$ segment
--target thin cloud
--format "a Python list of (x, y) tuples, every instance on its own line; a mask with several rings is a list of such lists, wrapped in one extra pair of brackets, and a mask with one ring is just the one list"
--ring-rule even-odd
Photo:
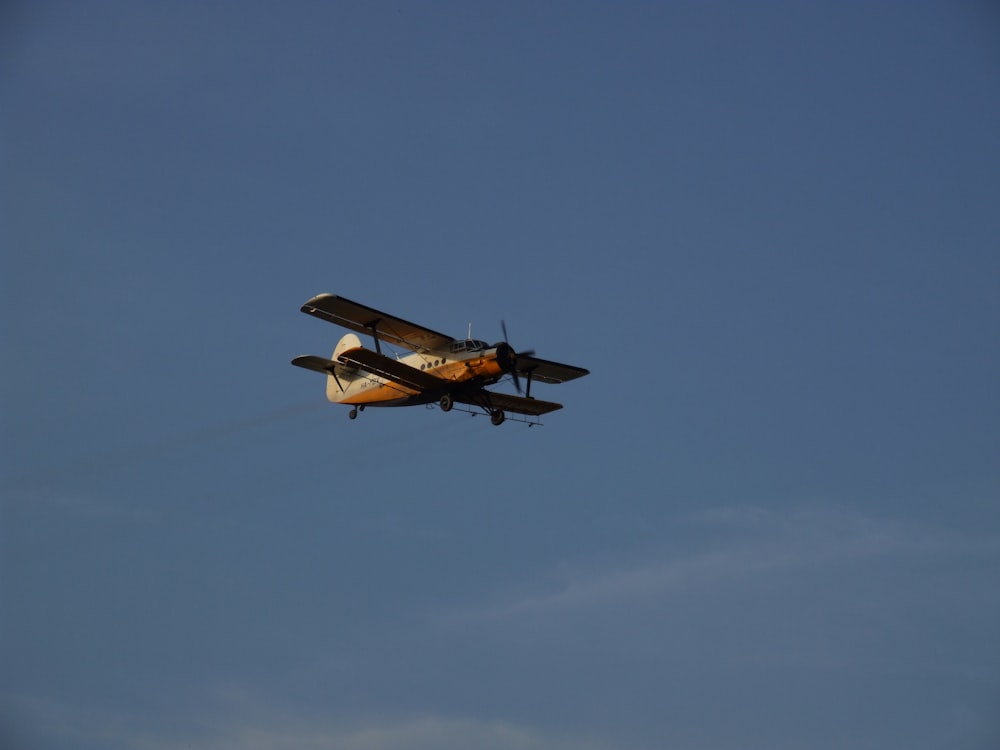
[(879, 519), (838, 508), (807, 508), (782, 512), (753, 507), (722, 507), (694, 514), (679, 521), (685, 533), (678, 535), (678, 549), (664, 549), (658, 557), (627, 565), (592, 568), (584, 565), (550, 574), (550, 591), (512, 598), (500, 603), (453, 614), (461, 621), (512, 620), (523, 617), (552, 615), (566, 611), (667, 599), (678, 594), (741, 581), (758, 580), (774, 574), (860, 560), (909, 554), (1000, 552), (1000, 540), (970, 538)]
[[(542, 731), (502, 721), (490, 721), (432, 716), (409, 719), (381, 721), (354, 727), (320, 726), (311, 729), (306, 726), (289, 726), (267, 727), (254, 723), (227, 727), (215, 737), (203, 741), (187, 742), (195, 750), (219, 750), (223, 748), (238, 747), (248, 750), (303, 750), (336, 748), (344, 750), (457, 750), (472, 747), (488, 750), (530, 750), (584, 748), (598, 750), (601, 746), (575, 738), (557, 737)], [(148, 746), (148, 750), (159, 750), (173, 745)]]
[(165, 750), (182, 747), (192, 750), (225, 750), (236, 747), (246, 750), (462, 750), (471, 747), (489, 750), (611, 750), (609, 745), (501, 720), (433, 715), (380, 717), (362, 721), (327, 720), (313, 715), (278, 710), (258, 700), (244, 697), (231, 706), (215, 705), (221, 716), (207, 721), (191, 719), (185, 727), (166, 730), (144, 724), (142, 717), (84, 711), (48, 701), (20, 700), (21, 715), (37, 727), (47, 727), (40, 740), (97, 744), (110, 749)]

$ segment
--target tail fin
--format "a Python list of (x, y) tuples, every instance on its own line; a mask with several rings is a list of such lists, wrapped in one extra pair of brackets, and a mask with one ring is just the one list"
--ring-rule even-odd
[(356, 348), (360, 348), (362, 344), (358, 336), (352, 333), (348, 333), (341, 338), (334, 350), (332, 358), (334, 362), (338, 361), (339, 356), (344, 352)]
[(292, 360), (293, 365), (307, 369), (327, 375), (326, 394), (329, 401), (339, 402), (348, 385), (359, 377), (357, 366), (341, 364), (338, 360), (341, 354), (352, 349), (361, 348), (361, 341), (355, 334), (346, 334), (339, 341), (330, 360), (314, 355), (303, 355)]
[(348, 333), (341, 338), (333, 351), (332, 358), (334, 365), (332, 376), (327, 379), (326, 391), (327, 399), (332, 402), (338, 402), (344, 389), (357, 377), (357, 367), (339, 364), (339, 357), (343, 352), (362, 347), (361, 341), (358, 336), (352, 333)]

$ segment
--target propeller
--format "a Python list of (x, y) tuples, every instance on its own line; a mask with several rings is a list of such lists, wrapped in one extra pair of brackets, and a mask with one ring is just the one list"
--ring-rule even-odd
[[(501, 326), (504, 340), (495, 345), (497, 352), (497, 361), (503, 371), (511, 374), (516, 389), (519, 395), (522, 391), (518, 374), (517, 361), (518, 354), (509, 343), (507, 328), (504, 320), (501, 320)], [(534, 354), (534, 350), (525, 350), (519, 354), (526, 356), (530, 356)]]

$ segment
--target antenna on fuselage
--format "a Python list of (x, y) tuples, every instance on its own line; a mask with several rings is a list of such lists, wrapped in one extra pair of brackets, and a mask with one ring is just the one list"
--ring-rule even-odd
[(471, 339), (472, 338), (471, 334), (472, 324), (473, 323), (469, 322), (468, 327), (468, 332), (467, 339)]

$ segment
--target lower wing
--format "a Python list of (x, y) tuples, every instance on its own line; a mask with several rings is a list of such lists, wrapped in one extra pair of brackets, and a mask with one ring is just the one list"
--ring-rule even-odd
[(526, 415), (536, 416), (548, 413), (562, 408), (561, 404), (509, 394), (486, 391), (481, 388), (478, 392), (466, 393), (459, 392), (454, 394), (454, 400), (461, 403)]

